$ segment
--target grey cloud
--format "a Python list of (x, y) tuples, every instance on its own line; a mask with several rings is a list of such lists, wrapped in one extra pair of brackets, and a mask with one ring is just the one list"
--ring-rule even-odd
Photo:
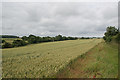
[(118, 17), (117, 10), (117, 3), (93, 3), (95, 2), (89, 3), (81, 3), (83, 2), (75, 3), (54, 3), (56, 2), (51, 3), (43, 2), (45, 3), (39, 2), (41, 3), (17, 3), (13, 2), (15, 3), (3, 3), (3, 27), (3, 34), (10, 34), (22, 36), (25, 35), (34, 34), (40, 36), (54, 36), (60, 34), (67, 36), (103, 36), (104, 33), (107, 26), (116, 26), (116, 28), (118, 23), (117, 19)]

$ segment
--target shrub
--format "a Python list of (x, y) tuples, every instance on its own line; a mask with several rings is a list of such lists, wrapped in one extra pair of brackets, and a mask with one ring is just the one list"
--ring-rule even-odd
[(5, 43), (7, 41), (3, 40), (2, 39), (2, 43)]
[(117, 42), (120, 43), (120, 33), (117, 34), (117, 35), (112, 38)]
[(28, 40), (28, 37), (24, 36), (23, 35), (22, 40), (26, 40), (24, 41)]
[[(111, 42), (114, 36), (118, 35), (119, 31), (117, 28), (110, 26), (111, 27), (107, 27), (106, 32), (103, 34), (106, 35), (102, 38), (107, 42)], [(115, 39), (120, 40), (118, 38)]]
[(81, 37), (81, 39), (86, 39), (83, 37)]
[(37, 43), (36, 36), (34, 35), (29, 35), (28, 40), (29, 44)]
[(106, 37), (106, 42), (111, 42), (112, 41), (112, 37), (111, 36), (107, 36), (109, 37)]
[(13, 46), (13, 45), (7, 42), (5, 42), (2, 46), (2, 48), (12, 48)]
[(27, 45), (27, 43), (23, 40), (14, 40), (12, 44), (13, 44), (14, 47), (17, 47)]
[(55, 37), (55, 41), (62, 41), (63, 39), (62, 40), (62, 35), (59, 35)]

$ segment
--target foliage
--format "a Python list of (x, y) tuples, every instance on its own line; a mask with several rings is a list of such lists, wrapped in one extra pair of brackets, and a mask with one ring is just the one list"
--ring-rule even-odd
[(119, 35), (117, 34), (119, 34), (119, 30), (117, 28), (110, 26), (111, 27), (107, 27), (106, 32), (103, 34), (106, 35), (102, 38), (107, 42), (111, 42), (113, 38), (113, 36), (114, 36), (118, 35), (116, 38), (116, 40), (119, 40)]
[(23, 35), (22, 40), (28, 40), (28, 37), (24, 36)]
[(2, 43), (5, 43), (7, 41), (3, 40), (2, 39)]
[(24, 46), (28, 44), (23, 40), (14, 40), (12, 44), (14, 48), (15, 47)]
[[(50, 42), (57, 41), (70, 40), (75, 40), (79, 38), (75, 37), (68, 37), (60, 35), (53, 37), (48, 37), (50, 36), (45, 37), (41, 37), (30, 34), (28, 37), (26, 36), (21, 37), (21, 39), (19, 38), (16, 39), (18, 40), (10, 38), (8, 39), (6, 38), (5, 41), (7, 39), (7, 43), (8, 41), (12, 43), (10, 44), (14, 46), (12, 47), (26, 46), (24, 45), (31, 44), (39, 43), (46, 42)], [(13, 42), (10, 41), (14, 40), (13, 41)], [(11, 39), (13, 40), (8, 40)], [(4, 48), (6, 48), (5, 46)], [(4, 41), (4, 40), (3, 39), (3, 41)]]
[(29, 35), (28, 40), (29, 44), (37, 43), (37, 41), (36, 36), (32, 35)]
[(28, 37), (24, 36), (23, 35), (22, 40), (28, 41), (30, 45), (31, 44), (37, 43), (46, 42), (58, 41), (69, 40), (74, 40), (79, 38), (75, 37), (68, 37), (60, 35), (53, 37), (48, 37), (50, 36), (45, 37), (41, 37), (33, 35), (29, 35)]
[(6, 40), (5, 41), (12, 44), (14, 40), (23, 40), (20, 38), (2, 38), (2, 40)]
[(79, 39), (92, 39), (96, 37), (94, 37), (82, 37)]
[(55, 41), (62, 41), (63, 39), (61, 35), (59, 35), (55, 37)]
[(109, 26), (111, 27), (107, 27), (105, 34), (105, 36), (113, 36), (117, 34), (118, 34), (118, 29), (115, 28), (115, 27)]
[(2, 48), (12, 48), (13, 46), (13, 45), (7, 42), (5, 42), (2, 46)]
[(118, 43), (120, 43), (120, 31), (118, 34), (112, 37), (112, 39)]
[(120, 44), (120, 31), (116, 36), (116, 38), (115, 38), (117, 42), (119, 42)]
[(0, 35), (1, 38), (20, 38), (18, 36), (10, 35)]

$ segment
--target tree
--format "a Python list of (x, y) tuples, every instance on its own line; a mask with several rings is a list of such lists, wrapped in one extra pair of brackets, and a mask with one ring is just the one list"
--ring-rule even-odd
[(62, 37), (63, 40), (67, 40), (67, 37), (65, 36)]
[(105, 36), (113, 36), (117, 34), (118, 34), (118, 29), (115, 28), (115, 27), (109, 26), (111, 27), (107, 27), (105, 34)]
[(23, 40), (27, 41), (28, 39), (28, 37), (24, 36), (23, 35), (22, 40)]
[(18, 36), (10, 35), (0, 35), (0, 38), (20, 38)]
[(115, 37), (116, 42), (120, 43), (120, 31)]
[(81, 39), (86, 39), (83, 37), (81, 37)]
[(55, 37), (55, 41), (62, 41), (62, 35), (59, 35)]
[(38, 43), (45, 42), (57, 41), (68, 40), (74, 40), (79, 38), (75, 37), (69, 37), (63, 36), (62, 38), (62, 35), (58, 35), (54, 37), (48, 37), (50, 36), (45, 37), (41, 37), (30, 34), (27, 38), (27, 36), (23, 36), (21, 39), (23, 40), (15, 40), (11, 43), (13, 44), (7, 43), (3, 40), (4, 41), (0, 40), (4, 43), (3, 47), (5, 48), (14, 47), (24, 46), (28, 44)]
[(30, 44), (35, 43), (37, 43), (36, 38), (37, 37), (33, 35), (29, 35), (28, 40), (28, 41)]
[(104, 35), (106, 35), (102, 38), (107, 42), (111, 42), (112, 41), (112, 37), (118, 34), (119, 32), (120, 31), (116, 28), (111, 26), (109, 27), (108, 28), (107, 26), (106, 31)]
[(14, 47), (17, 47), (27, 45), (27, 43), (23, 40), (14, 40), (12, 44), (13, 44)]
[(37, 36), (36, 38), (35, 36), (36, 43), (40, 43), (41, 41), (39, 36)]
[(2, 39), (2, 43), (5, 43), (7, 41), (3, 40)]
[(78, 37), (75, 37), (75, 39), (78, 39)]

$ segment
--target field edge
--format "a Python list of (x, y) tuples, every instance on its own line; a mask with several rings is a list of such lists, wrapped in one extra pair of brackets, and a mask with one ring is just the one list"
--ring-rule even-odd
[(51, 77), (54, 78), (59, 78), (57, 76), (63, 72), (66, 68), (71, 66), (72, 65), (79, 59), (84, 59), (84, 58), (89, 52), (100, 44), (104, 42), (103, 41), (99, 43), (86, 52), (81, 55), (80, 55), (76, 58), (72, 60), (64, 67), (57, 72), (58, 73)]

